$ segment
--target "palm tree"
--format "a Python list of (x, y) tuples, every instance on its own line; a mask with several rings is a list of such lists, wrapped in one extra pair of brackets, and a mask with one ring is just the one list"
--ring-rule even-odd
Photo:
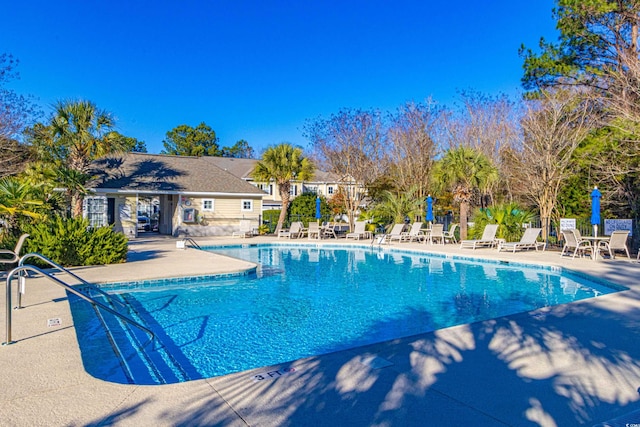
[(418, 187), (412, 186), (407, 192), (396, 193), (386, 190), (381, 191), (381, 201), (374, 206), (372, 214), (377, 218), (387, 222), (396, 223), (403, 223), (407, 217), (413, 220), (421, 211), (420, 204), (422, 200), (418, 196)]
[(282, 208), (275, 231), (276, 235), (281, 230), (285, 219), (290, 200), (291, 180), (310, 180), (313, 176), (314, 170), (314, 166), (307, 158), (303, 157), (303, 153), (301, 148), (294, 147), (290, 144), (286, 143), (281, 144), (267, 148), (263, 154), (262, 159), (258, 161), (252, 173), (254, 179), (265, 182), (273, 181), (277, 184), (282, 202)]
[(486, 224), (498, 224), (498, 230), (496, 236), (504, 239), (508, 242), (513, 242), (517, 241), (522, 237), (524, 230), (524, 225), (533, 221), (534, 217), (533, 213), (527, 210), (523, 209), (515, 203), (507, 203), (493, 206), (482, 210), (478, 209), (474, 215), (474, 234), (479, 237), (482, 233)]
[(3, 219), (9, 232), (15, 234), (18, 227), (18, 221), (21, 216), (37, 219), (44, 218), (43, 214), (38, 212), (39, 208), (42, 208), (44, 204), (42, 200), (38, 198), (36, 188), (26, 182), (21, 181), (14, 177), (5, 177), (0, 180), (0, 219)]
[(467, 221), (473, 195), (475, 190), (482, 190), (497, 180), (498, 176), (497, 168), (492, 165), (488, 157), (474, 149), (461, 146), (446, 152), (442, 159), (437, 162), (434, 169), (434, 180), (441, 190), (451, 191), (454, 201), (460, 204), (460, 234), (462, 239), (467, 238)]
[(41, 140), (44, 144), (48, 155), (60, 164), (60, 169), (65, 168), (72, 171), (73, 179), (67, 180), (79, 185), (67, 189), (71, 195), (72, 203), (72, 216), (76, 217), (82, 214), (83, 189), (88, 179), (88, 174), (92, 161), (105, 155), (124, 150), (124, 142), (113, 130), (115, 122), (110, 114), (97, 108), (93, 102), (83, 100), (59, 102), (56, 106), (54, 115), (46, 129), (48, 134)]

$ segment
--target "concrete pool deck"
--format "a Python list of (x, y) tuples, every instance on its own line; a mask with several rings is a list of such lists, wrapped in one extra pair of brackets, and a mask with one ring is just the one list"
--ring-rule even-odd
[[(428, 245), (412, 243), (395, 243), (389, 247), (423, 250), (481, 258), (558, 266), (587, 273), (627, 287), (625, 291), (568, 304), (442, 330), (231, 375), (176, 384), (151, 386), (113, 384), (92, 377), (84, 371), (65, 290), (42, 279), (29, 279), (22, 310), (13, 310), (13, 344), (0, 347), (0, 425), (5, 426), (299, 426), (516, 426), (630, 425), (640, 421), (640, 264), (619, 257), (615, 260), (561, 259), (559, 252), (498, 252), (494, 249), (460, 250), (458, 245)], [(176, 249), (176, 239), (159, 236), (132, 240), (127, 264), (78, 268), (73, 271), (90, 282), (114, 282), (238, 271), (253, 267), (248, 263), (190, 249)], [(248, 239), (196, 238), (201, 245), (231, 243), (264, 243), (279, 240), (265, 236)], [(60, 319), (60, 326), (48, 326), (48, 319)], [(6, 299), (1, 297), (0, 309), (5, 313)], [(3, 343), (6, 322), (0, 322)]]

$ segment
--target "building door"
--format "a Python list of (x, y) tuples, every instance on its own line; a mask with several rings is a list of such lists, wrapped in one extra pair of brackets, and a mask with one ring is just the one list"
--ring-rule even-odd
[(107, 223), (112, 226), (115, 222), (115, 198), (111, 197), (107, 198)]
[(174, 201), (175, 195), (161, 195), (159, 201), (158, 224), (158, 230), (160, 234), (172, 235), (173, 227), (172, 223), (174, 214), (174, 209), (175, 203)]

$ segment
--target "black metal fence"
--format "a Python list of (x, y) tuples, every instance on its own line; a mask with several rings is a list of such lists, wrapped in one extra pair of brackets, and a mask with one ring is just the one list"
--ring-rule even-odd
[[(335, 215), (325, 215), (320, 218), (311, 217), (300, 215), (290, 215), (282, 227), (288, 228), (292, 222), (301, 221), (307, 227), (309, 222), (318, 221), (321, 223), (335, 221)], [(549, 226), (547, 243), (547, 247), (552, 248), (554, 247), (561, 248), (563, 244), (561, 234), (557, 224), (552, 222)], [(634, 253), (638, 251), (640, 244), (640, 230), (638, 227), (638, 218), (632, 219), (632, 231), (629, 238), (629, 249)], [(576, 227), (583, 235), (588, 236), (593, 235), (593, 227), (588, 219), (576, 219)], [(280, 211), (273, 211), (273, 214), (264, 216), (261, 223), (268, 229), (268, 233), (273, 233), (276, 228), (278, 217), (275, 213)], [(445, 229), (448, 230), (452, 223), (460, 221), (451, 213), (444, 215), (434, 217), (435, 222), (443, 224)], [(537, 218), (528, 224), (531, 227), (536, 227), (543, 228), (540, 219)], [(604, 236), (604, 222), (599, 225), (599, 234)]]
[[(564, 243), (562, 239), (562, 234), (557, 223), (550, 222), (547, 237), (547, 248), (562, 248)], [(640, 245), (640, 231), (638, 228), (638, 223), (637, 218), (632, 220), (632, 229), (629, 238), (628, 243), (630, 251), (637, 252)], [(590, 222), (590, 219), (576, 219), (575, 228), (579, 230), (582, 235), (587, 236), (593, 235), (593, 226)], [(528, 224), (531, 227), (535, 227), (544, 228), (540, 219), (538, 218)], [(598, 228), (598, 235), (605, 235), (604, 221), (602, 221)]]

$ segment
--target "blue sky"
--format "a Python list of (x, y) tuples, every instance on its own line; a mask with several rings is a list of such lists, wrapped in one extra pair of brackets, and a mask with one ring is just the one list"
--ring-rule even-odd
[(204, 121), (215, 130), (223, 147), (245, 138), (256, 151), (284, 141), (307, 147), (309, 142), (301, 135), (305, 120), (328, 116), (344, 108), (375, 108), (391, 112), (407, 101), (422, 101), (429, 97), (442, 104), (452, 105), (459, 90), (472, 89), (488, 94), (518, 93), (523, 64), (517, 50), (522, 43), (535, 48), (541, 35), (554, 40), (557, 36), (551, 13), (554, 0), (418, 1), (259, 1), (225, 0), (137, 1), (27, 0), (4, 2), (0, 22), (0, 53), (11, 53), (18, 59), (21, 78), (8, 86), (17, 92), (35, 96), (47, 115), (57, 100), (87, 99), (116, 116), (118, 132), (144, 140), (150, 153), (160, 153), (166, 132), (181, 124), (195, 126)]

